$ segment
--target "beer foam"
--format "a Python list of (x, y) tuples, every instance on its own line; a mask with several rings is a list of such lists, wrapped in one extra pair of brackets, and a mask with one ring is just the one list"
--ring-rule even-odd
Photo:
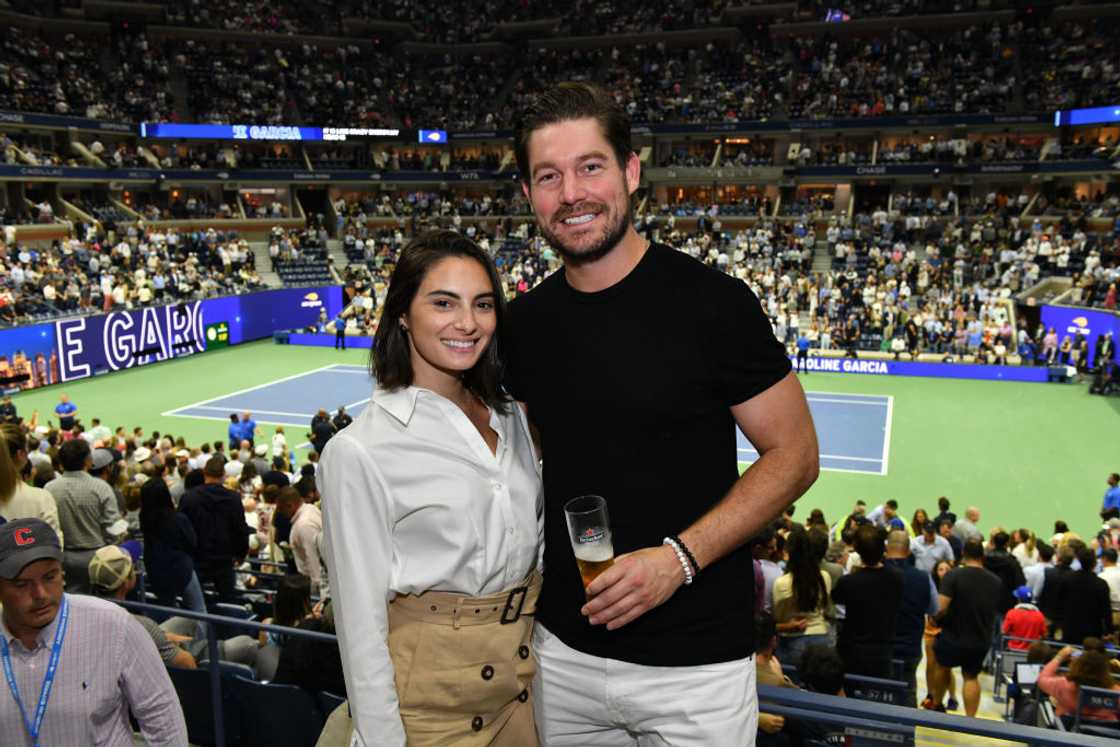
[(574, 553), (577, 559), (587, 562), (604, 562), (613, 559), (614, 555), (613, 546), (609, 539), (599, 542), (588, 544), (583, 544), (574, 548)]

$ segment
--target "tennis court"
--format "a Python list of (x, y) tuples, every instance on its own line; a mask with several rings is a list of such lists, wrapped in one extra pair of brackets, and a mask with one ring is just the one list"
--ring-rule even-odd
[[(886, 475), (888, 470), (893, 402), (892, 396), (810, 391), (806, 393), (818, 434), (821, 470)], [(738, 451), (740, 461), (746, 463), (754, 461), (758, 454), (740, 430), (738, 434)]]

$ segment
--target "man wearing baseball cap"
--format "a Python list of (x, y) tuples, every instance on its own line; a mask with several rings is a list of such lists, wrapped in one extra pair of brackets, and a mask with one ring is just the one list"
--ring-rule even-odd
[(151, 639), (123, 608), (102, 599), (63, 593), (62, 550), (56, 533), (40, 519), (21, 519), (0, 525), (0, 602), (3, 606), (0, 646), (5, 685), (0, 691), (0, 724), (4, 724), (4, 744), (22, 746), (99, 744), (124, 747), (134, 744), (129, 712), (133, 714), (148, 745), (187, 745), (186, 725), (178, 699)]

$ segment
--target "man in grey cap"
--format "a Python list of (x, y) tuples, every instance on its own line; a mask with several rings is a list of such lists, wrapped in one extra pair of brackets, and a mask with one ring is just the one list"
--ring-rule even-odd
[[(55, 499), (58, 507), (59, 521), (66, 543), (63, 562), (66, 573), (66, 591), (73, 593), (89, 593), (88, 564), (95, 551), (101, 547), (118, 541), (127, 533), (127, 522), (121, 515), (115, 493), (107, 483), (89, 474), (86, 470), (95, 465), (88, 443), (81, 439), (71, 439), (59, 448), (59, 457), (64, 473), (44, 486)], [(99, 460), (104, 461), (106, 455), (99, 454)], [(108, 453), (110, 463), (113, 457)]]
[(179, 701), (152, 641), (124, 609), (106, 600), (63, 593), (62, 551), (56, 533), (40, 519), (21, 519), (0, 525), (0, 603), (3, 607), (0, 646), (6, 685), (0, 692), (0, 724), (4, 725), (5, 746), (104, 744), (113, 747), (131, 747), (134, 739), (128, 712), (133, 714), (148, 745), (187, 745), (186, 727)]

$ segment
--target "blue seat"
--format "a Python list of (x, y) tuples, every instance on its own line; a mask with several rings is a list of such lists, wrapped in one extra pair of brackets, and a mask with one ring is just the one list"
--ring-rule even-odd
[(850, 674), (846, 674), (844, 678), (844, 692), (850, 698), (894, 705), (906, 705), (908, 687), (906, 682), (898, 680), (889, 680)]
[[(211, 696), (210, 672), (206, 668), (188, 669), (168, 667), (170, 678), (178, 696), (186, 721), (189, 743), (203, 747), (210, 747), (215, 744), (214, 731), (214, 715)], [(223, 683), (221, 704), (227, 746), (241, 743), (239, 704), (234, 698), (230, 688)]]
[(324, 718), (325, 719), (329, 718), (330, 714), (341, 705), (346, 702), (346, 698), (329, 692), (321, 691), (316, 694), (317, 701)]
[(232, 681), (234, 696), (240, 704), (243, 718), (240, 744), (249, 747), (273, 747), (278, 744), (290, 747), (314, 747), (322, 730), (324, 717), (316, 698), (308, 691), (295, 685), (279, 684), (265, 684), (242, 678), (236, 678)]
[(1082, 714), (1085, 709), (1106, 710), (1120, 713), (1120, 691), (1083, 686), (1078, 691), (1078, 707), (1073, 719), (1072, 731), (1115, 739), (1120, 739), (1120, 722), (1082, 718)]
[[(217, 602), (208, 606), (210, 613), (239, 620), (256, 621), (256, 616), (252, 609), (235, 604)], [(248, 629), (234, 625), (223, 625), (214, 623), (215, 634), (221, 641), (242, 634), (251, 633)]]

